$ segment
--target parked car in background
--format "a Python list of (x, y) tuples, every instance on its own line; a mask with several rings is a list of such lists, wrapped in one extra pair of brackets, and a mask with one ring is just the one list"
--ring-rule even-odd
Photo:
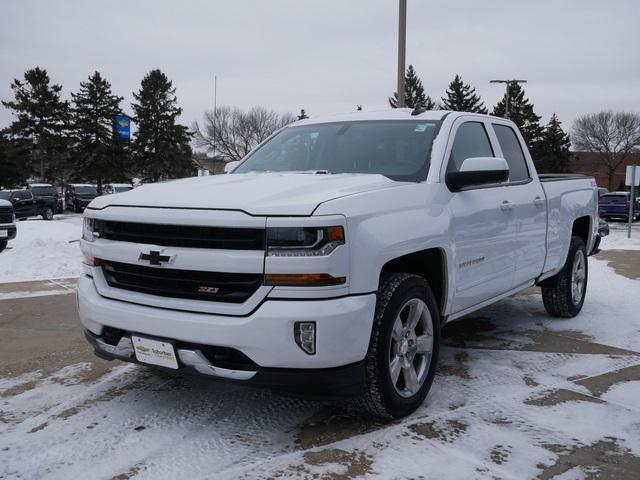
[(66, 189), (65, 196), (66, 208), (75, 212), (78, 213), (82, 212), (91, 201), (98, 196), (97, 188), (96, 185), (90, 184), (69, 184)]
[(434, 379), (440, 341), (440, 326), (532, 286), (540, 285), (545, 309), (554, 317), (574, 317), (583, 306), (588, 278), (588, 255), (593, 253), (598, 236), (597, 191), (595, 179), (579, 175), (538, 175), (524, 140), (514, 123), (504, 118), (460, 112), (391, 109), (386, 112), (367, 112), (295, 122), (279, 131), (251, 153), (227, 175), (206, 176), (141, 186), (126, 195), (97, 197), (84, 212), (82, 247), (85, 268), (77, 284), (79, 315), (98, 356), (165, 368), (196, 372), (227, 381), (264, 386), (307, 395), (352, 397), (354, 407), (384, 417), (402, 417), (414, 411), (424, 400)]
[(55, 213), (62, 213), (62, 202), (58, 194), (57, 188), (50, 184), (29, 184), (27, 188), (31, 191), (37, 203), (38, 212), (47, 220), (52, 220)]
[(19, 189), (17, 190), (6, 190), (0, 191), (0, 199), (9, 201), (12, 205), (16, 219), (20, 220), (39, 215), (37, 204), (37, 202), (30, 190), (24, 189)]
[(133, 188), (132, 184), (122, 183), (115, 183), (111, 184), (106, 184), (103, 188), (103, 194), (108, 194), (121, 193), (132, 190)]
[(12, 204), (9, 200), (2, 198), (4, 197), (3, 192), (0, 192), (0, 253), (6, 248), (8, 241), (14, 239), (16, 236), (16, 226), (14, 222), (15, 217), (14, 216)]
[[(602, 218), (608, 221), (614, 218), (620, 218), (628, 220), (629, 216), (630, 202), (630, 192), (618, 191), (603, 194), (599, 199), (599, 213)], [(636, 197), (633, 212), (633, 220), (637, 219), (640, 214), (640, 199)]]

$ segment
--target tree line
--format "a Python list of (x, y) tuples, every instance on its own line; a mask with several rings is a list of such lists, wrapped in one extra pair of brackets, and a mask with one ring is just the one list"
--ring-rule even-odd
[[(546, 125), (540, 125), (541, 117), (535, 113), (534, 106), (529, 100), (520, 84), (514, 83), (509, 85), (509, 118), (518, 126), (535, 162), (538, 173), (564, 173), (571, 172), (571, 146), (576, 151), (592, 152), (607, 172), (609, 191), (618, 188), (614, 183), (615, 173), (632, 154), (640, 152), (640, 114), (633, 112), (619, 112), (607, 111), (579, 116), (574, 122), (571, 136), (563, 129), (557, 116), (554, 112)], [(427, 109), (441, 109), (485, 114), (490, 113), (473, 87), (463, 81), (460, 75), (455, 75), (439, 103), (426, 94), (421, 80), (411, 64), (405, 74), (404, 98), (406, 107), (414, 108), (419, 105)], [(505, 117), (506, 111), (507, 91), (492, 110), (491, 115)], [(390, 107), (397, 108), (397, 91), (389, 99)]]
[[(146, 74), (133, 98), (131, 119), (137, 127), (132, 141), (124, 140), (113, 134), (115, 117), (123, 113), (123, 97), (114, 94), (109, 81), (96, 71), (72, 93), (70, 101), (62, 99), (62, 87), (51, 82), (46, 70), (35, 67), (11, 83), (13, 98), (1, 103), (13, 113), (14, 121), (0, 132), (0, 186), (19, 185), (32, 178), (59, 184), (76, 181), (96, 182), (100, 191), (104, 183), (131, 180), (156, 181), (193, 175), (195, 171), (191, 144), (225, 161), (240, 159), (275, 131), (294, 121), (310, 118), (303, 108), (297, 117), (289, 113), (281, 114), (259, 106), (247, 110), (226, 106), (205, 112), (202, 123), (195, 122), (190, 129), (177, 122), (181, 112), (172, 83), (162, 71), (155, 69)], [(576, 150), (593, 152), (609, 174), (609, 189), (616, 188), (612, 184), (616, 171), (629, 156), (640, 150), (640, 114), (608, 111), (578, 117), (574, 123), (571, 138), (554, 112), (546, 126), (540, 123), (541, 118), (519, 84), (511, 84), (509, 90), (509, 117), (519, 128), (527, 144), (539, 172), (571, 172), (570, 145)], [(427, 109), (442, 109), (487, 114), (489, 110), (473, 87), (456, 74), (439, 101), (426, 94), (421, 78), (410, 64), (405, 77), (405, 105), (411, 108), (420, 105)], [(491, 111), (492, 115), (505, 117), (506, 93)], [(391, 107), (397, 107), (397, 91), (388, 100)]]
[(36, 67), (26, 71), (21, 79), (14, 79), (11, 85), (13, 100), (2, 101), (2, 105), (13, 113), (14, 120), (8, 127), (0, 131), (0, 186), (20, 185), (32, 177), (57, 184), (78, 181), (95, 181), (100, 192), (104, 183), (130, 180), (135, 177), (148, 181), (188, 176), (195, 173), (190, 144), (193, 135), (187, 127), (179, 124), (177, 118), (181, 112), (172, 83), (162, 71), (155, 69), (145, 75), (131, 105), (133, 113), (129, 118), (136, 124), (137, 132), (131, 141), (114, 136), (114, 123), (116, 115), (124, 115), (122, 105), (123, 97), (113, 94), (110, 82), (97, 71), (81, 82), (77, 91), (71, 93), (71, 101), (62, 99), (62, 86), (51, 82), (46, 70)]

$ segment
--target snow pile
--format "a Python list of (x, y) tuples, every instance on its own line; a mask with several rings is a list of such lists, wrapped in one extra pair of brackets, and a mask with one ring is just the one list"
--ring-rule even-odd
[(9, 242), (7, 249), (0, 253), (0, 283), (27, 281), (41, 279), (76, 277), (80, 275), (82, 258), (79, 243), (82, 232), (82, 217), (78, 215), (61, 215), (55, 217), (54, 221), (32, 220), (17, 222), (17, 238)]
[(610, 229), (610, 234), (602, 240), (600, 248), (604, 250), (640, 250), (640, 223), (636, 222), (632, 227), (631, 238), (627, 238), (627, 224), (617, 223), (609, 223)]

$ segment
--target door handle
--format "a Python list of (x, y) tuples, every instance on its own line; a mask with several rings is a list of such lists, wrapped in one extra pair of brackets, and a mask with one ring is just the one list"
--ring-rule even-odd
[(542, 198), (538, 196), (537, 198), (536, 196), (533, 202), (536, 207), (544, 206), (545, 202), (546, 201)]
[(500, 208), (504, 211), (510, 211), (514, 208), (514, 204), (515, 203), (504, 200), (500, 206)]

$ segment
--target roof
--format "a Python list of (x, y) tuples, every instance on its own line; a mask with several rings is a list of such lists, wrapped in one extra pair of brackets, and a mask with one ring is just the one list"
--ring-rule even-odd
[(394, 120), (426, 120), (437, 121), (442, 120), (445, 116), (450, 115), (458, 116), (463, 115), (470, 115), (495, 118), (495, 117), (467, 112), (456, 112), (444, 110), (428, 110), (417, 115), (412, 115), (413, 108), (389, 108), (389, 109), (374, 111), (359, 111), (316, 117), (312, 119), (307, 119), (294, 122), (291, 126), (309, 125), (313, 124), (339, 122), (352, 121)]
[(53, 185), (52, 184), (44, 183), (31, 183), (27, 186), (32, 187), (53, 187)]
[(78, 187), (98, 187), (94, 184), (91, 184), (75, 183), (70, 183), (69, 186)]
[(107, 185), (111, 185), (113, 187), (133, 187), (132, 184), (128, 183), (111, 183)]

